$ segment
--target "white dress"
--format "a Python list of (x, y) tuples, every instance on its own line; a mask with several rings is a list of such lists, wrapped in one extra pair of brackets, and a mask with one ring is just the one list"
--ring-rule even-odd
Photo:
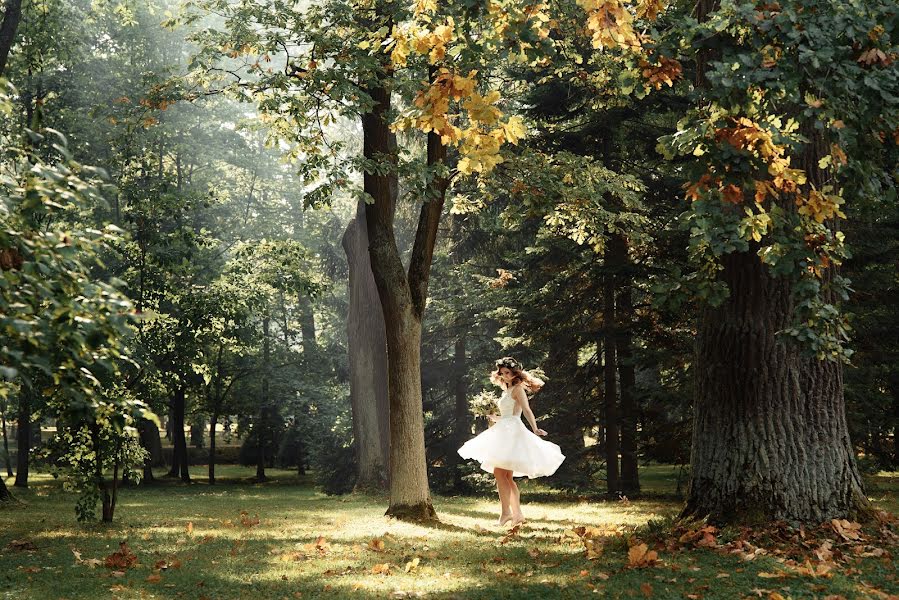
[(501, 417), (496, 423), (474, 438), (466, 442), (458, 451), (461, 458), (478, 460), (482, 469), (492, 474), (495, 467), (514, 471), (512, 476), (525, 476), (532, 478), (552, 475), (565, 459), (558, 445), (544, 440), (529, 430), (520, 418), (522, 412), (514, 413), (517, 404), (511, 394), (511, 390), (507, 388), (497, 402)]

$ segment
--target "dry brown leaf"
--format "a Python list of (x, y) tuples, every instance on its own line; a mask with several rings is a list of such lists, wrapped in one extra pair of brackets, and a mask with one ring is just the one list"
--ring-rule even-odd
[(848, 541), (858, 541), (861, 537), (861, 524), (854, 522), (850, 522), (844, 519), (832, 519), (831, 525), (835, 532), (845, 540)]
[(653, 565), (658, 559), (657, 552), (648, 549), (648, 547), (644, 542), (631, 547), (628, 553), (628, 566), (633, 567), (643, 567)]
[(159, 583), (162, 579), (160, 574), (156, 573), (150, 575), (145, 579), (149, 583)]
[(643, 596), (648, 598), (653, 596), (653, 586), (649, 583), (645, 582), (640, 585), (641, 592)]
[(192, 536), (193, 534), (194, 529), (194, 525), (192, 521), (189, 521), (186, 526), (186, 529), (187, 535)]
[(372, 574), (379, 574), (390, 575), (390, 563), (382, 563), (380, 564), (375, 564), (371, 570)]
[(374, 538), (369, 542), (368, 549), (378, 552), (382, 552), (385, 548), (385, 544), (383, 540), (379, 538)]
[(830, 561), (833, 557), (832, 547), (833, 545), (830, 540), (826, 540), (813, 552), (819, 561), (825, 562)]
[(125, 541), (121, 541), (120, 544), (120, 549), (106, 557), (104, 564), (107, 568), (123, 570), (134, 566), (137, 562), (137, 558), (130, 549)]

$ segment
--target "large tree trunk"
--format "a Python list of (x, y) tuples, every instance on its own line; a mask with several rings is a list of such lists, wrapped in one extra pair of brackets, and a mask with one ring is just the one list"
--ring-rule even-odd
[(635, 320), (632, 296), (632, 273), (628, 250), (628, 240), (618, 233), (611, 241), (616, 247), (616, 253), (621, 262), (621, 268), (618, 274), (618, 292), (616, 302), (616, 315), (618, 327), (618, 333), (616, 346), (620, 389), (621, 459), (620, 486), (622, 493), (632, 494), (640, 491), (638, 471), (637, 434), (637, 408), (635, 398), (636, 381), (632, 339), (632, 330)]
[(306, 356), (307, 360), (314, 356), (317, 352), (318, 346), (316, 331), (314, 307), (309, 297), (301, 294), (298, 301), (300, 311), (299, 312), (303, 351)]
[(0, 23), (0, 76), (2, 76), (5, 70), (9, 54), (14, 43), (17, 29), (21, 19), (21, 10), (22, 0), (7, 0), (5, 3), (5, 9), (3, 15), (3, 19)]
[[(427, 286), (434, 246), (447, 183), (445, 179), (435, 176), (421, 210), (407, 275), (404, 271), (395, 236), (393, 218), (397, 195), (396, 140), (389, 128), (390, 96), (389, 85), (391, 76), (388, 72), (367, 90), (374, 101), (372, 111), (363, 115), (364, 153), (366, 158), (388, 163), (387, 168), (364, 175), (364, 189), (375, 201), (365, 207), (372, 269), (384, 313), (388, 355), (388, 394), (390, 407), (390, 505), (386, 514), (401, 518), (416, 520), (435, 520), (436, 516), (429, 493), (425, 453), (420, 364), (421, 326), (427, 294)], [(428, 165), (434, 166), (445, 162), (446, 150), (437, 135), (430, 133), (428, 137)]]
[(14, 484), (15, 487), (28, 487), (29, 467), (32, 433), (30, 394), (29, 390), (21, 389), (19, 396), (19, 408), (17, 428), (17, 457), (16, 478)]
[(868, 508), (846, 426), (841, 364), (801, 357), (796, 345), (779, 339), (776, 333), (789, 325), (792, 308), (790, 283), (771, 276), (754, 252), (726, 255), (722, 275), (730, 290), (730, 297), (721, 307), (704, 309), (697, 337), (696, 391), (691, 478), (685, 514), (710, 517), (719, 522), (759, 523), (777, 519), (799, 522), (819, 522), (833, 518), (857, 517)]
[(190, 482), (188, 453), (186, 437), (184, 430), (185, 418), (186, 390), (180, 383), (172, 398), (172, 423), (173, 454), (172, 467), (168, 476), (179, 477), (186, 482)]
[[(724, 256), (719, 277), (729, 288), (729, 296), (721, 306), (703, 308), (697, 337), (696, 386), (691, 479), (684, 515), (707, 517), (716, 522), (762, 523), (774, 520), (817, 523), (834, 518), (860, 518), (870, 513), (870, 505), (864, 493), (846, 423), (841, 364), (802, 356), (797, 345), (776, 335), (791, 323), (793, 310), (792, 285), (787, 278), (773, 277), (753, 249)], [(826, 146), (812, 130), (798, 166), (806, 171), (810, 183), (820, 187), (824, 175), (816, 166), (826, 151)], [(712, 0), (700, 0), (696, 14), (702, 20), (717, 6)], [(697, 80), (704, 81), (701, 62)]]
[(606, 473), (607, 489), (608, 494), (616, 494), (620, 491), (619, 482), (619, 424), (617, 386), (616, 332), (617, 328), (615, 307), (616, 277), (614, 270), (618, 262), (611, 239), (605, 249), (604, 258), (606, 269), (603, 291), (603, 331), (602, 340), (603, 350), (604, 408)]
[(347, 322), (351, 400), (358, 472), (355, 490), (387, 490), (389, 478), (389, 409), (387, 389), (387, 346), (384, 319), (377, 288), (372, 273), (368, 248), (369, 244), (365, 216), (365, 203), (360, 201), (357, 207), (356, 217), (349, 223), (342, 240), (349, 267), (349, 312)]
[(5, 502), (10, 501), (14, 498), (10, 493), (6, 485), (3, 477), (0, 477), (0, 502)]

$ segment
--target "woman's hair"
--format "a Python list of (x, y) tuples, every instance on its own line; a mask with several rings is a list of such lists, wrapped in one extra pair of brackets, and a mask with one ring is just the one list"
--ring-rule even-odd
[(504, 383), (500, 375), (503, 366), (513, 372), (514, 377), (512, 385), (522, 383), (529, 392), (533, 394), (540, 390), (544, 386), (544, 382), (538, 377), (523, 369), (521, 364), (512, 357), (503, 357), (495, 362), (495, 369), (490, 375), (491, 382), (503, 388)]

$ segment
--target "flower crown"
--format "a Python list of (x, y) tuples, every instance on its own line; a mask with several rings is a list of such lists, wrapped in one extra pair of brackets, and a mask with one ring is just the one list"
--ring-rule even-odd
[(499, 369), (503, 367), (510, 369), (515, 369), (522, 370), (522, 365), (512, 357), (505, 357), (500, 359), (495, 362), (496, 368)]

